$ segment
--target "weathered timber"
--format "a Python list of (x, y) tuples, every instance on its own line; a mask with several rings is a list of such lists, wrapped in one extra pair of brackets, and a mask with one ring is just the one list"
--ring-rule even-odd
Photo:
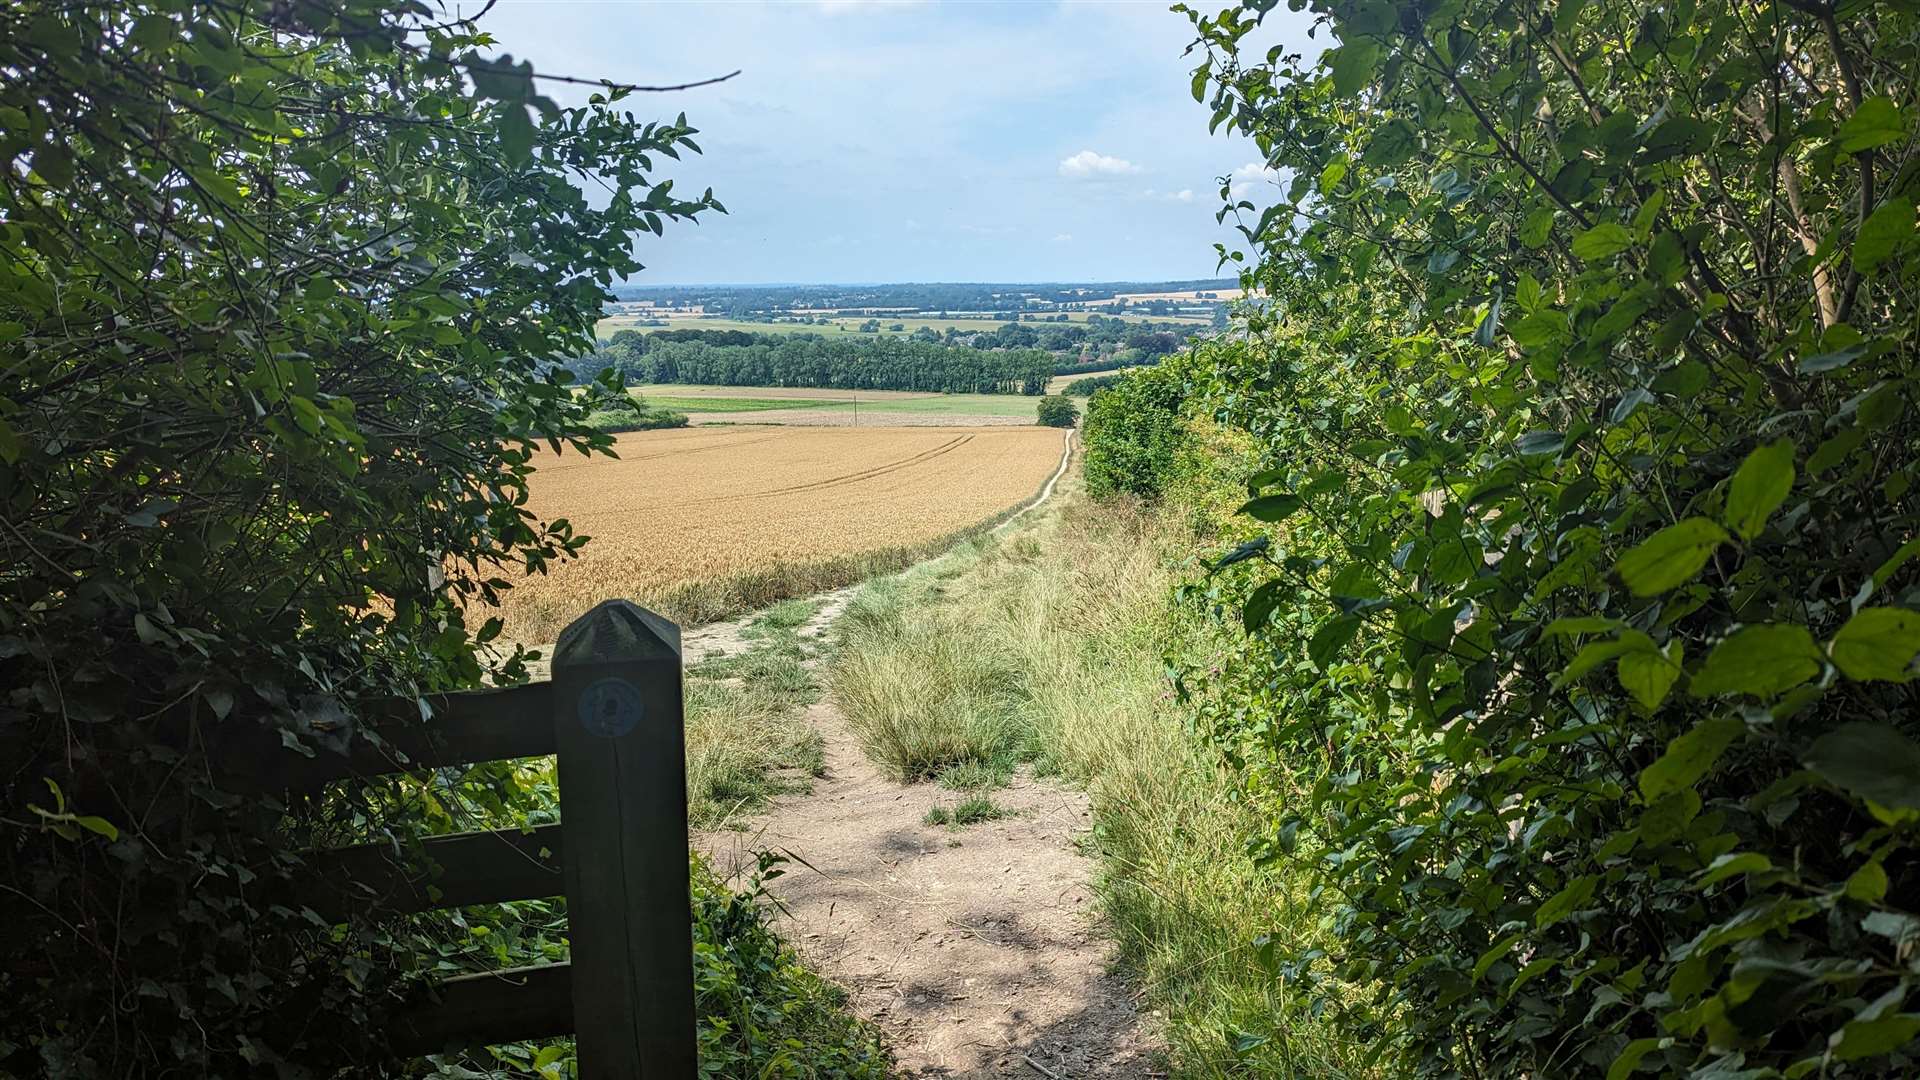
[(301, 877), (296, 902), (335, 922), (357, 912), (373, 910), (396, 914), (554, 896), (564, 893), (562, 858), (564, 828), (551, 824), (526, 832), (507, 830), (468, 833), (425, 839), (416, 846), (401, 848), (388, 844), (368, 844), (311, 853), (304, 858), (309, 872)]
[(432, 718), (422, 721), (415, 701), (390, 702), (371, 709), (365, 729), (354, 734), (345, 755), (325, 746), (309, 746), (311, 757), (285, 745), (277, 728), (225, 725), (212, 752), (225, 785), (236, 791), (308, 790), (349, 776), (371, 776), (477, 762), (549, 755), (555, 753), (552, 684), (542, 681), (517, 687), (429, 696)]
[(562, 819), (567, 831), (565, 870), (574, 977), (572, 987), (578, 1059), (583, 1077), (599, 1080), (683, 1080), (697, 1072), (692, 973), (680, 639), (677, 626), (627, 601), (607, 601), (572, 624), (560, 635), (553, 662), (554, 712)]
[(417, 1056), (456, 1048), (561, 1036), (574, 1029), (571, 964), (559, 963), (462, 976), (442, 981), (431, 995), (394, 1020), (387, 1033), (388, 1048), (397, 1055)]

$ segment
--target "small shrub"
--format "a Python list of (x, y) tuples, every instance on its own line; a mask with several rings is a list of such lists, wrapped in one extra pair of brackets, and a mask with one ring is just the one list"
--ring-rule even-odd
[(617, 433), (686, 427), (690, 421), (686, 414), (663, 409), (650, 409), (636, 401), (632, 409), (619, 408), (595, 411), (586, 418), (586, 425), (593, 430), (606, 433)]
[(1062, 395), (1048, 395), (1041, 398), (1037, 406), (1037, 420), (1040, 425), (1066, 428), (1074, 427), (1078, 419), (1079, 410), (1071, 400)]
[(958, 828), (987, 821), (996, 820), (1010, 816), (1012, 812), (1000, 806), (983, 794), (977, 794), (967, 798), (950, 809), (937, 804), (930, 809), (923, 821), (928, 825)]

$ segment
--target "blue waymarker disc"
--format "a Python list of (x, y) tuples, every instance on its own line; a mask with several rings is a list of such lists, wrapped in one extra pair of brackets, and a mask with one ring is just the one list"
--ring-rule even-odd
[(611, 677), (598, 680), (586, 688), (578, 700), (578, 717), (583, 727), (591, 734), (605, 738), (616, 738), (626, 735), (634, 729), (643, 715), (644, 707), (638, 689), (625, 679)]

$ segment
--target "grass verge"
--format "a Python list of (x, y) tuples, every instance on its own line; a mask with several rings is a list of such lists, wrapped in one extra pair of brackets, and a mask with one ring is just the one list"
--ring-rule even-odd
[(820, 689), (806, 663), (806, 648), (794, 631), (806, 618), (786, 623), (791, 613), (775, 610), (754, 624), (761, 628), (753, 647), (742, 653), (689, 665), (685, 690), (689, 821), (695, 828), (713, 828), (765, 805), (773, 796), (805, 790), (825, 766), (820, 736), (803, 716), (804, 707), (819, 698)]
[(1264, 809), (1238, 797), (1215, 755), (1189, 736), (1162, 676), (1167, 648), (1205, 648), (1200, 627), (1186, 624), (1169, 601), (1175, 574), (1158, 553), (1173, 548), (1174, 526), (1135, 509), (1092, 503), (1075, 491), (1003, 543), (979, 545), (892, 581), (867, 587), (838, 624), (831, 692), (879, 764), (900, 776), (944, 776), (983, 785), (1013, 756), (1024, 756), (1085, 786), (1092, 799), (1103, 911), (1151, 1004), (1161, 1011), (1175, 1076), (1365, 1076), (1364, 1048), (1298, 1006), (1262, 959), (1261, 942), (1276, 941), (1282, 952), (1319, 940), (1318, 918), (1301, 882), (1249, 860), (1244, 840), (1260, 832)]

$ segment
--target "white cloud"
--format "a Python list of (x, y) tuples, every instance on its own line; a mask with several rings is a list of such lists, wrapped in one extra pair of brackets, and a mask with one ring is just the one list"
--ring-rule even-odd
[(1264, 184), (1278, 184), (1281, 173), (1262, 162), (1250, 162), (1235, 169), (1230, 178), (1232, 194), (1235, 199), (1245, 198), (1253, 194)]
[(1059, 233), (1052, 237), (1052, 242), (1057, 243), (1070, 243), (1073, 239), (1073, 235), (1066, 233)]
[(1141, 167), (1131, 162), (1115, 157), (1101, 154), (1089, 149), (1081, 151), (1061, 161), (1058, 166), (1060, 175), (1072, 178), (1088, 178), (1100, 176), (1116, 176), (1141, 172)]
[(1165, 197), (1170, 200), (1181, 202), (1193, 202), (1194, 194), (1191, 189), (1182, 189), (1177, 192), (1168, 193)]

